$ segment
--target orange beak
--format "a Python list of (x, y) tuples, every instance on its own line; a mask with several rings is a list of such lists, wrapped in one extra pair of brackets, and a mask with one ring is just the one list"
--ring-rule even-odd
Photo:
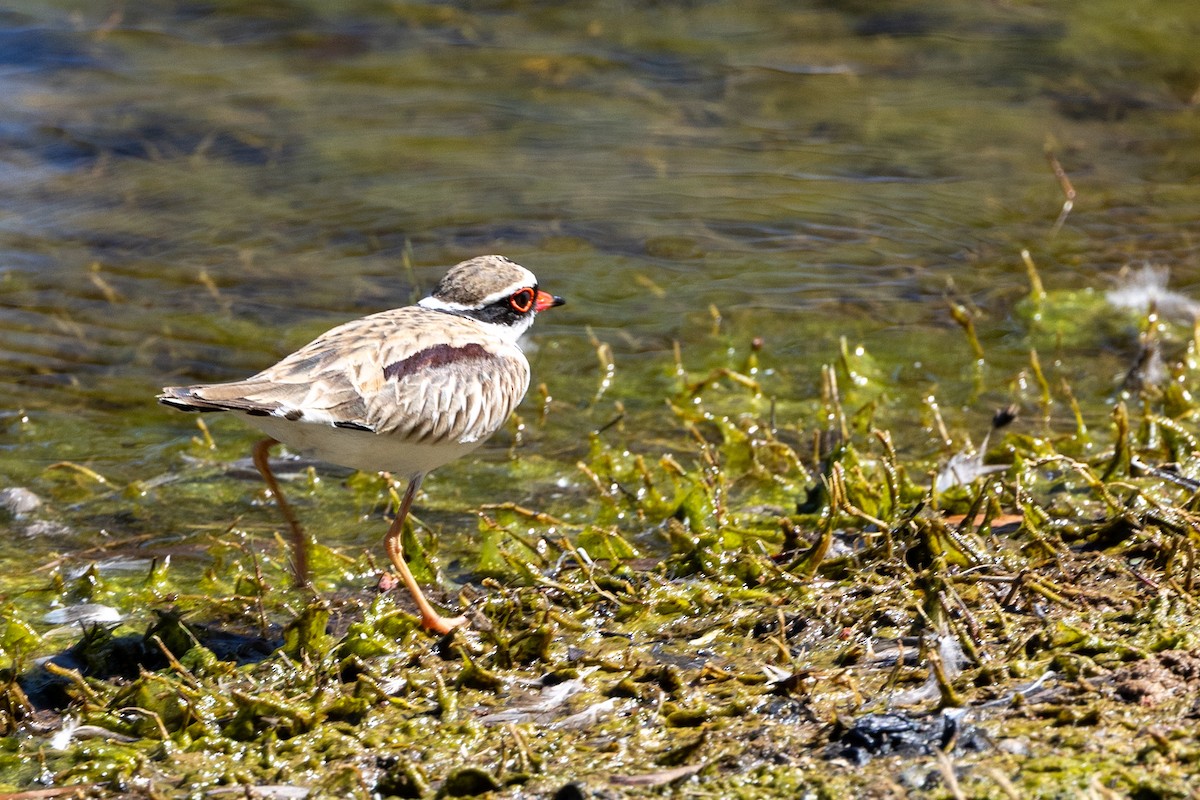
[(536, 297), (535, 308), (537, 312), (541, 312), (553, 307), (562, 305), (566, 302), (562, 297), (554, 296), (539, 290)]

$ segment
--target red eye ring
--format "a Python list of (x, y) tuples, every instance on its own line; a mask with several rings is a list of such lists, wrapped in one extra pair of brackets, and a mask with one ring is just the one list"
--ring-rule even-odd
[(510, 307), (517, 312), (523, 314), (530, 312), (534, 306), (536, 298), (536, 292), (530, 288), (523, 288), (510, 296), (509, 301)]

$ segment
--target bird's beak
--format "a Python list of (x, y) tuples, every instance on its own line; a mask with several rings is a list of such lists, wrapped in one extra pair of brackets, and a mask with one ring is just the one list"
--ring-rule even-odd
[(541, 312), (553, 307), (562, 305), (566, 302), (562, 297), (554, 296), (539, 290), (536, 297), (535, 308), (537, 312)]

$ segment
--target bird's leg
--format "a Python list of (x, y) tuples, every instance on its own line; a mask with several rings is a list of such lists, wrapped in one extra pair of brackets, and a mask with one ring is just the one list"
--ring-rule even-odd
[(396, 516), (385, 537), (385, 548), (395, 568), (409, 591), (421, 614), (421, 623), (424, 628), (444, 635), (457, 627), (464, 626), (468, 622), (464, 616), (449, 618), (441, 616), (427, 600), (405, 561), (402, 540), (404, 524), (416, 493), (424, 476), (419, 474), (410, 479)]
[(279, 508), (289, 527), (292, 549), (292, 566), (296, 586), (302, 588), (310, 588), (308, 554), (308, 539), (290, 505), (286, 500), (270, 467), (268, 459), (270, 448), (280, 442), (271, 438), (265, 438), (255, 444), (252, 453), (254, 463), (268, 487), (269, 491)]

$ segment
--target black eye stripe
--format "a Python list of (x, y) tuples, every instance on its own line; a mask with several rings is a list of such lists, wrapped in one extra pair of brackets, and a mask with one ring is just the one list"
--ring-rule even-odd
[(482, 322), (507, 326), (527, 323), (536, 306), (538, 291), (536, 285), (532, 287), (525, 287), (491, 302), (481, 308), (458, 310), (448, 312), (472, 318)]

